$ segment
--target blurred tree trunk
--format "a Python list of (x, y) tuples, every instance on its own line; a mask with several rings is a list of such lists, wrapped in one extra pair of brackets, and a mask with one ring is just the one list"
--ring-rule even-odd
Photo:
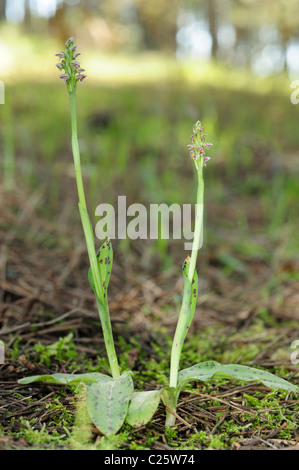
[(63, 3), (57, 10), (55, 15), (49, 19), (48, 23), (49, 27), (49, 32), (54, 36), (58, 38), (63, 42), (65, 42), (68, 37), (72, 36), (72, 32), (69, 29), (71, 28), (68, 26), (67, 15), (68, 9), (67, 5)]
[(151, 2), (140, 0), (135, 0), (135, 2), (137, 9), (138, 20), (143, 32), (144, 43), (146, 48), (151, 49), (158, 49), (162, 50), (165, 49), (174, 52), (176, 51), (177, 14), (180, 2), (179, 0), (172, 0), (170, 7), (168, 0), (152, 0)]
[(5, 12), (6, 4), (6, 0), (0, 0), (0, 20), (6, 19), (5, 18)]
[(281, 43), (283, 54), (283, 71), (286, 72), (288, 71), (287, 57), (288, 41), (287, 39), (283, 38), (282, 39), (282, 43)]
[(281, 39), (281, 45), (283, 53), (283, 71), (286, 72), (288, 71), (287, 56), (287, 51), (289, 42), (291, 38), (292, 33), (290, 29), (286, 23), (285, 25), (283, 21), (279, 25), (278, 29), (280, 33)]
[(209, 27), (209, 31), (211, 35), (212, 41), (212, 47), (211, 54), (213, 59), (217, 59), (218, 47), (217, 31), (218, 27), (217, 8), (217, 0), (207, 0), (207, 8)]
[(30, 30), (31, 28), (31, 17), (30, 4), (29, 0), (25, 0), (24, 7), (25, 11), (24, 20), (24, 25), (27, 30)]

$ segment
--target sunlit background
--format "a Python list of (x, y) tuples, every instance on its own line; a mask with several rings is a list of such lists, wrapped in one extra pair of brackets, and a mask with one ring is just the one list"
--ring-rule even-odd
[[(101, 0), (1, 0), (0, 13), (2, 21), (6, 21), (8, 25), (18, 27), (20, 31), (47, 37), (64, 37), (71, 31), (101, 51), (134, 53), (146, 50), (162, 51), (174, 54), (178, 61), (193, 61), (204, 62), (213, 59), (232, 67), (246, 67), (258, 76), (266, 76), (281, 72), (294, 76), (299, 73), (299, 5), (297, 0), (260, 1), (252, 0), (203, 0), (199, 1), (185, 0), (173, 0), (170, 5), (166, 0), (157, 1), (127, 0)], [(2, 28), (2, 33), (0, 38), (1, 66), (1, 73), (5, 74), (14, 67), (18, 67), (19, 58)]]

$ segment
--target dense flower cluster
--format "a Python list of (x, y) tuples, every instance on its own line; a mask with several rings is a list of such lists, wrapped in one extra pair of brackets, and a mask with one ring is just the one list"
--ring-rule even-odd
[(203, 133), (204, 131), (200, 121), (197, 121), (193, 127), (193, 133), (191, 137), (191, 141), (192, 143), (187, 146), (190, 151), (190, 157), (194, 160), (199, 160), (202, 156), (203, 160), (203, 165), (211, 158), (206, 155), (206, 149), (210, 148), (214, 144), (205, 142), (205, 138), (206, 134)]
[(67, 85), (69, 93), (75, 92), (79, 80), (82, 83), (86, 76), (84, 73), (85, 69), (81, 68), (80, 63), (76, 60), (80, 53), (76, 52), (77, 46), (74, 45), (74, 38), (71, 37), (66, 41), (65, 46), (65, 52), (62, 51), (56, 54), (54, 54), (62, 60), (58, 63), (56, 65), (59, 70), (64, 72), (60, 76), (61, 79), (64, 80)]

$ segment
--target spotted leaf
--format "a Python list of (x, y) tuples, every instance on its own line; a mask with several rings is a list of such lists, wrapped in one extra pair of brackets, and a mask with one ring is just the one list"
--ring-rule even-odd
[(274, 375), (266, 371), (242, 365), (236, 364), (223, 365), (215, 361), (208, 361), (206, 362), (200, 363), (180, 371), (178, 375), (178, 389), (181, 390), (186, 383), (193, 380), (207, 381), (213, 378), (230, 378), (237, 379), (248, 382), (253, 381), (261, 382), (269, 388), (286, 390), (291, 391), (298, 392), (299, 388), (285, 380)]
[(30, 384), (36, 382), (45, 382), (55, 384), (71, 385), (75, 385), (81, 382), (88, 384), (89, 383), (108, 382), (112, 380), (112, 378), (106, 375), (99, 373), (72, 374), (56, 373), (57, 374), (36, 375), (28, 377), (23, 378), (17, 381), (20, 384)]
[(111, 435), (116, 434), (121, 427), (126, 417), (129, 405), (133, 392), (133, 383), (130, 371), (126, 372), (116, 379), (108, 382), (104, 382), (92, 383), (88, 385), (86, 393), (86, 403), (89, 416), (92, 421), (102, 434), (107, 435)]
[[(97, 253), (97, 259), (98, 267), (102, 284), (100, 287), (103, 293), (103, 297), (107, 305), (107, 292), (111, 274), (113, 259), (113, 252), (112, 245), (110, 239), (107, 239), (100, 248)], [(88, 274), (89, 281), (95, 293), (96, 293), (95, 285), (93, 277), (91, 268), (90, 267)]]
[(135, 392), (132, 396), (127, 415), (126, 420), (129, 425), (136, 427), (141, 426), (149, 422), (157, 409), (160, 402), (161, 390), (155, 390), (153, 391), (149, 391)]

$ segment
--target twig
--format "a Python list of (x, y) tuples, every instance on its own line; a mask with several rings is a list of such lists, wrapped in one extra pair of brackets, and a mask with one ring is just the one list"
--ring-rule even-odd
[(224, 415), (222, 417), (216, 424), (212, 430), (210, 434), (213, 435), (221, 424), (225, 421), (226, 418), (229, 413), (229, 411), (226, 411)]
[(167, 407), (165, 407), (168, 412), (170, 413), (176, 418), (180, 421), (186, 426), (191, 429), (194, 427), (191, 425), (186, 421), (182, 418), (176, 413), (172, 410)]

